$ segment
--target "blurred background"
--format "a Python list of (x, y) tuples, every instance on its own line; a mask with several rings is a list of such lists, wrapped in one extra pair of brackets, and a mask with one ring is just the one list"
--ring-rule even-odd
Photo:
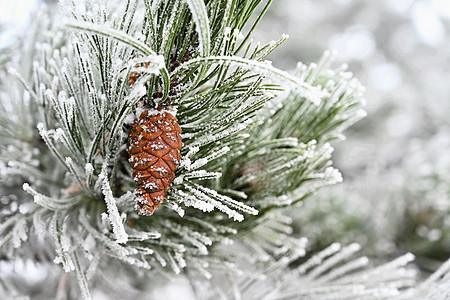
[[(433, 270), (450, 255), (450, 21), (450, 0), (381, 0), (377, 1), (335, 0), (275, 0), (254, 36), (254, 40), (265, 42), (281, 37), (282, 32), (289, 34), (291, 38), (270, 57), (276, 67), (293, 71), (298, 61), (308, 64), (317, 61), (326, 49), (337, 49), (336, 67), (345, 62), (350, 70), (367, 88), (366, 96), (368, 116), (346, 132), (347, 140), (335, 143), (335, 165), (344, 174), (344, 183), (324, 190), (306, 201), (294, 214), (296, 235), (308, 237), (312, 251), (321, 249), (333, 242), (349, 243), (354, 241), (361, 244), (365, 253), (382, 261), (410, 251), (417, 256), (416, 262), (425, 273)], [(0, 49), (5, 49), (16, 37), (24, 34), (33, 11), (44, 1), (30, 0), (11, 1), (0, 0)]]
[(347, 131), (347, 140), (335, 143), (334, 163), (343, 173), (345, 183), (325, 189), (305, 202), (303, 208), (295, 212), (297, 234), (308, 237), (312, 248), (320, 249), (334, 241), (345, 242), (358, 241), (368, 255), (385, 259), (407, 252), (417, 255), (416, 261), (422, 270), (430, 271), (450, 256), (450, 30), (450, 0), (395, 0), (366, 1), (342, 0), (275, 0), (255, 37), (256, 40), (267, 41), (278, 38), (282, 32), (289, 34), (291, 38), (269, 58), (279, 67), (292, 71), (298, 61), (308, 64), (317, 61), (325, 49), (335, 49), (338, 53), (336, 64), (348, 63), (349, 69), (368, 88), (365, 95), (368, 116)]

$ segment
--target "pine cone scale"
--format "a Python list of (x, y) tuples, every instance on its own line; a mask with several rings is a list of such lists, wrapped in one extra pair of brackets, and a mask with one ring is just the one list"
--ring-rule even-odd
[(165, 133), (161, 135), (162, 140), (171, 147), (174, 148), (181, 142), (181, 138), (180, 134), (177, 133), (173, 134), (173, 132), (165, 132)]
[(162, 158), (164, 161), (173, 172), (175, 171), (178, 165), (171, 159), (173, 158), (167, 157), (167, 155)]

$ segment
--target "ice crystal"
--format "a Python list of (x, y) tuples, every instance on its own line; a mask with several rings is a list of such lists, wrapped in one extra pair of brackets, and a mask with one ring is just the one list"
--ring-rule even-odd
[(102, 191), (105, 197), (105, 202), (107, 206), (108, 212), (108, 218), (113, 228), (114, 233), (116, 239), (118, 243), (126, 243), (128, 239), (128, 236), (122, 223), (122, 218), (119, 214), (118, 209), (116, 205), (116, 201), (109, 186), (109, 182), (105, 174), (103, 169), (102, 173), (100, 173), (99, 178), (102, 182)]

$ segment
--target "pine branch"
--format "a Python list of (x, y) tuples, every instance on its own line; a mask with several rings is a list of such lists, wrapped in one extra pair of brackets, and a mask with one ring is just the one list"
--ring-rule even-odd
[[(85, 10), (75, 2), (63, 4), (69, 15), (64, 26), (52, 22), (56, 14), (48, 11), (42, 15), (42, 25), (32, 38), (34, 47), (17, 52), (18, 57), (31, 57), (34, 63), (22, 66), (11, 64), (20, 75), (10, 83), (1, 83), (0, 133), (8, 138), (0, 140), (1, 191), (7, 204), (1, 203), (0, 246), (2, 258), (12, 261), (19, 255), (22, 259), (39, 257), (42, 263), (59, 263), (66, 272), (74, 272), (66, 284), (77, 287), (85, 299), (90, 297), (89, 287), (115, 291), (112, 283), (105, 283), (110, 267), (117, 271), (117, 279), (139, 280), (142, 269), (149, 276), (183, 274), (196, 285), (203, 276), (213, 283), (220, 278), (240, 273), (243, 279), (228, 283), (245, 297), (263, 282), (238, 267), (248, 257), (258, 272), (278, 285), (272, 289), (281, 297), (308, 295), (341, 296), (345, 292), (358, 296), (388, 295), (411, 284), (411, 273), (402, 274), (409, 256), (384, 267), (357, 273), (368, 261), (364, 258), (347, 261), (358, 249), (354, 244), (342, 249), (334, 246), (315, 256), (292, 272), (288, 267), (305, 254), (306, 240), (293, 238), (289, 219), (281, 214), (282, 207), (291, 208), (321, 187), (341, 182), (342, 176), (332, 166), (330, 141), (342, 138), (342, 131), (361, 118), (362, 86), (342, 68), (335, 70), (329, 69), (334, 57), (328, 51), (317, 65), (302, 66), (293, 75), (272, 66), (265, 58), (288, 37), (261, 46), (252, 44), (249, 37), (271, 3), (258, 0), (202, 1), (129, 1), (104, 4), (87, 0)], [(181, 161), (162, 207), (151, 216), (139, 216), (135, 209), (134, 182), (126, 151), (126, 138), (130, 123), (144, 111), (153, 112), (162, 107), (176, 114), (182, 133)], [(289, 290), (295, 276), (307, 289)], [(379, 281), (358, 279), (371, 274), (387, 275)], [(253, 24), (246, 26), (259, 5), (262, 9)], [(16, 289), (8, 283), (4, 289), (10, 294)], [(384, 289), (385, 282), (393, 285)]]

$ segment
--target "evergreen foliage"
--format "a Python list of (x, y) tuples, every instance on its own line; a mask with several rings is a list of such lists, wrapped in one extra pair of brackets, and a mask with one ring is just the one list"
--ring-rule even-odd
[[(129, 282), (129, 289), (147, 290), (161, 273), (169, 278), (182, 272), (196, 288), (198, 295), (244, 298), (257, 298), (271, 288), (270, 298), (291, 298), (303, 295), (344, 298), (348, 295), (378, 298), (399, 294), (399, 290), (414, 286), (414, 274), (403, 267), (412, 255), (390, 264), (358, 273), (353, 272), (367, 264), (366, 258), (344, 262), (360, 248), (354, 244), (342, 249), (336, 243), (294, 269), (306, 252), (306, 240), (291, 237), (290, 218), (282, 215), (319, 188), (342, 181), (340, 173), (332, 167), (330, 141), (342, 138), (342, 131), (365, 115), (361, 108), (363, 87), (342, 67), (331, 69), (333, 54), (326, 52), (319, 64), (298, 65), (295, 76), (276, 68), (265, 58), (288, 37), (263, 45), (253, 42), (250, 36), (272, 1), (256, 0), (201, 0), (137, 1), (110, 1), (62, 2), (68, 18), (64, 25), (50, 11), (43, 11), (21, 50), (16, 51), (7, 69), (2, 67), (1, 98), (0, 124), (1, 210), (0, 239), (1, 259), (12, 261), (18, 258), (60, 264), (65, 272), (72, 272), (71, 281), (59, 273), (59, 296), (91, 298), (90, 286), (105, 292), (122, 294), (112, 287), (115, 279)], [(141, 111), (140, 100), (152, 107), (169, 105), (176, 110), (183, 137), (182, 161), (163, 207), (150, 217), (139, 216), (134, 207), (133, 181), (126, 151), (127, 129), (131, 120)], [(11, 279), (4, 277), (0, 289), (12, 296), (22, 295)], [(263, 275), (275, 284), (260, 290), (254, 274)], [(428, 284), (448, 284), (447, 277), (439, 281), (449, 266), (445, 266)], [(285, 290), (297, 277), (310, 289)], [(129, 86), (129, 73), (142, 74), (133, 86)], [(422, 292), (425, 288), (406, 290), (407, 295)], [(205, 279), (211, 280), (209, 294), (205, 293)], [(230, 285), (233, 295), (223, 290)], [(217, 283), (222, 277), (227, 279), (223, 285)], [(140, 66), (150, 61), (149, 68)], [(245, 259), (252, 263), (245, 267)], [(117, 278), (109, 278), (115, 271)]]

